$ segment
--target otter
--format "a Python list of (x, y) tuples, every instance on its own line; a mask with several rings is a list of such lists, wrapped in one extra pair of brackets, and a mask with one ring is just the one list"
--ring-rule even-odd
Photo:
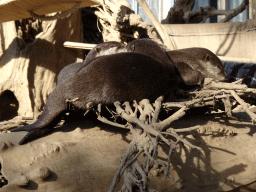
[(126, 52), (131, 52), (143, 54), (151, 57), (157, 60), (162, 63), (162, 64), (168, 71), (171, 78), (171, 82), (173, 90), (176, 93), (168, 96), (170, 97), (166, 98), (166, 101), (171, 101), (173, 100), (175, 95), (180, 92), (179, 90), (178, 83), (180, 78), (177, 76), (179, 75), (176, 71), (176, 69), (173, 63), (166, 54), (165, 50), (163, 50), (161, 46), (156, 42), (150, 39), (146, 38), (142, 39), (137, 39), (130, 42), (129, 42), (124, 50)]
[(31, 140), (41, 136), (51, 131), (54, 126), (59, 122), (64, 113), (66, 113), (68, 103), (66, 101), (72, 101), (71, 103), (74, 108), (86, 110), (88, 107), (87, 103), (92, 103), (92, 105), (102, 104), (103, 105), (110, 105), (117, 101), (123, 102), (136, 100), (139, 101), (146, 98), (153, 102), (158, 97), (162, 95), (168, 95), (173, 94), (173, 78), (171, 77), (169, 72), (163, 64), (157, 60), (144, 54), (136, 53), (119, 53), (117, 54), (101, 56), (94, 59), (88, 66), (84, 67), (71, 77), (58, 84), (49, 97), (42, 113), (38, 120), (32, 124), (25, 126), (13, 129), (12, 132), (19, 131), (26, 131), (30, 132), (21, 140), (19, 144), (24, 144)]
[(77, 71), (83, 66), (84, 62), (76, 62), (78, 63), (73, 63), (66, 66), (61, 70), (57, 78), (57, 85), (62, 83), (67, 79), (68, 79), (73, 76), (74, 76)]
[(115, 54), (117, 53), (124, 52), (124, 48), (127, 47), (122, 43), (114, 41), (108, 41), (110, 42), (105, 42), (101, 43), (96, 46), (89, 52), (84, 61), (85, 62), (79, 62), (70, 64), (63, 68), (60, 72), (57, 78), (57, 84), (62, 83), (67, 79), (75, 75), (75, 73), (79, 71), (82, 67), (86, 67), (88, 65), (96, 58), (100, 56), (107, 55)]
[(109, 42), (104, 42), (99, 44), (96, 46), (89, 52), (84, 61), (84, 65), (86, 66), (94, 59), (100, 56), (109, 55), (118, 53), (125, 52), (125, 49), (126, 45), (122, 43), (114, 41), (107, 41)]
[(175, 71), (175, 67), (172, 61), (172, 60), (169, 59), (165, 52), (159, 44), (151, 39), (146, 38), (144, 39), (140, 39), (134, 40), (128, 43), (125, 49), (125, 51), (130, 52), (134, 52), (144, 54), (152, 57), (156, 59), (169, 69), (169, 70), (172, 75)]
[(226, 79), (226, 74), (223, 66), (220, 60), (214, 53), (207, 49), (203, 48), (189, 48), (185, 49), (181, 49), (177, 50), (169, 51), (166, 52), (169, 57), (170, 60), (172, 60), (181, 78), (181, 81), (187, 85), (201, 85), (204, 79), (207, 78), (212, 78), (215, 80), (222, 81)]

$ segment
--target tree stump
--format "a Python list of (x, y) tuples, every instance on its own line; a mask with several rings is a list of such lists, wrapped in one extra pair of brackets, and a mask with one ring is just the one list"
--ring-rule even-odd
[[(42, 110), (47, 98), (56, 85), (56, 77), (61, 69), (67, 65), (74, 62), (82, 61), (82, 52), (80, 51), (63, 47), (63, 43), (66, 41), (82, 42), (83, 38), (83, 30), (80, 11), (77, 12), (64, 19), (49, 21), (41, 21), (34, 19), (29, 19), (4, 23), (0, 25), (0, 72), (1, 76), (0, 85), (0, 119), (9, 119), (16, 115), (19, 115), (23, 117), (32, 117)], [(13, 116), (1, 118), (1, 114), (5, 114), (6, 106), (2, 105), (6, 105), (13, 107)]]

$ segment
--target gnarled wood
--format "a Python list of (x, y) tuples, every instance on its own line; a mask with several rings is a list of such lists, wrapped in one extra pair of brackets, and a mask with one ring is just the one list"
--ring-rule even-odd
[(232, 10), (217, 10), (216, 8), (207, 6), (208, 7), (200, 7), (200, 9), (193, 11), (192, 10), (194, 6), (195, 1), (181, 0), (180, 0), (175, 2), (174, 6), (170, 9), (166, 18), (166, 19), (162, 20), (163, 25), (164, 24), (172, 24), (193, 23), (203, 23), (210, 17), (218, 15), (225, 15), (225, 17), (219, 22), (223, 23), (228, 21), (239, 14), (245, 10), (247, 5), (249, 4), (249, 0), (245, 0), (236, 8)]
[(47, 21), (40, 22), (34, 19), (23, 20), (14, 22), (10, 22), (1, 24), (0, 53), (0, 72), (1, 76), (0, 87), (0, 94), (7, 90), (11, 91), (17, 99), (19, 107), (18, 108), (18, 115), (26, 117), (32, 117), (42, 110), (47, 98), (56, 85), (56, 76), (63, 67), (71, 63), (78, 61), (82, 56), (82, 52), (62, 47), (65, 41), (82, 42), (82, 28), (80, 12), (76, 12), (67, 18), (61, 20)]

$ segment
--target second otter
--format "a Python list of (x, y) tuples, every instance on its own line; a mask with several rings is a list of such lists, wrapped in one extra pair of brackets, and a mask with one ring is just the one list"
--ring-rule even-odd
[(200, 85), (205, 78), (212, 78), (215, 80), (221, 81), (225, 80), (226, 76), (226, 74), (223, 66), (219, 58), (213, 53), (209, 50), (204, 48), (189, 48), (185, 49), (182, 49), (170, 51), (166, 52), (169, 57), (171, 61), (172, 60), (180, 75), (182, 79), (186, 85)]

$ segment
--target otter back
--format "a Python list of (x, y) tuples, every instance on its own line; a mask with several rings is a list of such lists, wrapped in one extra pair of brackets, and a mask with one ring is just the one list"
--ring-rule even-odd
[(73, 63), (68, 65), (61, 70), (58, 76), (57, 80), (57, 84), (61, 83), (67, 79), (73, 76), (78, 71), (83, 67), (85, 67), (91, 63), (94, 59), (100, 56), (114, 54), (121, 52), (123, 52), (125, 45), (119, 42), (111, 41), (109, 42), (107, 42), (101, 43), (96, 46), (89, 52), (84, 61), (85, 62)]
[(86, 65), (92, 61), (94, 59), (100, 56), (109, 55), (124, 52), (124, 50), (126, 46), (122, 43), (114, 41), (107, 41), (109, 42), (104, 42), (99, 44), (92, 49), (88, 54), (85, 59), (84, 64)]
[(73, 76), (74, 76), (77, 71), (83, 66), (83, 62), (79, 62), (77, 63), (73, 63), (68, 65), (61, 70), (58, 76), (57, 80), (57, 84), (63, 83), (66, 79), (68, 79)]
[(125, 50), (129, 52), (134, 52), (144, 54), (152, 57), (158, 60), (159, 61), (169, 69), (171, 73), (173, 73), (175, 72), (175, 68), (172, 62), (167, 56), (165, 52), (158, 43), (150, 39), (138, 39), (128, 43)]
[[(66, 83), (67, 94), (66, 99), (70, 99), (78, 97), (85, 104), (89, 102), (106, 104), (110, 104), (116, 101), (124, 101), (141, 100), (145, 98), (149, 99), (152, 101), (161, 95), (165, 95), (171, 91), (173, 87), (172, 78), (164, 65), (153, 58), (139, 53), (120, 53), (118, 54), (110, 55), (99, 57), (91, 62), (89, 65), (81, 70)], [(79, 108), (83, 108), (83, 104), (76, 106)]]

